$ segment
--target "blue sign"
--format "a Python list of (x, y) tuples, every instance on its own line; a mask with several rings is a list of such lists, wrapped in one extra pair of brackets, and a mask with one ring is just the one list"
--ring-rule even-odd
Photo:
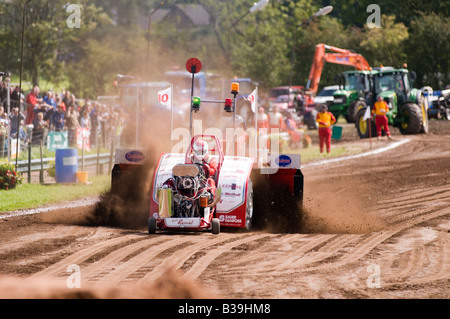
[(289, 156), (285, 155), (280, 155), (276, 160), (276, 164), (281, 167), (285, 167), (290, 165), (292, 163), (292, 159)]
[(144, 160), (145, 158), (145, 154), (139, 151), (131, 151), (127, 153), (126, 152), (125, 157), (126, 159), (131, 162), (140, 162)]

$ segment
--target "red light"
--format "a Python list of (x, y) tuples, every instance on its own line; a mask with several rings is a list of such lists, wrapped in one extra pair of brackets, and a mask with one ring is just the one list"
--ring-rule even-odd
[(232, 101), (232, 99), (231, 98), (227, 98), (226, 100), (225, 98), (225, 105), (224, 110), (227, 112), (233, 112)]

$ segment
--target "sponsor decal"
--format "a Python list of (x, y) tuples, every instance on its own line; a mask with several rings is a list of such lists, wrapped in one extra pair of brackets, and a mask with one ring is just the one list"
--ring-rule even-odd
[(337, 57), (336, 60), (338, 62), (349, 62), (349, 57)]
[(229, 223), (241, 224), (242, 223), (242, 219), (238, 218), (234, 215), (220, 215), (219, 218), (220, 222)]
[(127, 153), (126, 152), (125, 157), (126, 159), (131, 162), (139, 162), (144, 160), (145, 158), (145, 154), (139, 151), (131, 151)]
[(200, 218), (167, 218), (166, 217), (165, 222), (168, 227), (199, 227), (200, 223)]
[(276, 160), (276, 164), (281, 167), (285, 167), (290, 165), (292, 163), (292, 159), (289, 156), (285, 155), (280, 155)]
[(221, 187), (223, 189), (240, 190), (244, 187), (241, 185), (235, 184), (237, 183), (233, 183), (227, 184), (229, 183), (222, 183), (224, 184), (220, 184), (219, 187)]
[(231, 193), (225, 192), (224, 195), (227, 196), (241, 196), (241, 193)]

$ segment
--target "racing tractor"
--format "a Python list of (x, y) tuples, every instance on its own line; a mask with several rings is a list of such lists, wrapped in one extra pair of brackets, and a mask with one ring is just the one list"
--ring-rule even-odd
[[(217, 235), (220, 231), (220, 220), (216, 217), (216, 206), (221, 199), (221, 188), (216, 188), (219, 174), (224, 163), (224, 158), (219, 139), (215, 136), (198, 135), (193, 137), (185, 157), (181, 154), (166, 154), (161, 157), (158, 167), (155, 173), (151, 196), (150, 209), (151, 215), (148, 220), (148, 230), (150, 234), (155, 233), (157, 229), (165, 229), (176, 228), (194, 230), (208, 229)], [(246, 199), (248, 203), (246, 214), (251, 217), (252, 197), (251, 190)], [(205, 155), (210, 159), (209, 163), (214, 163), (212, 172), (209, 164), (203, 162)], [(206, 142), (208, 138), (212, 140), (214, 147), (210, 148)], [(218, 150), (218, 155), (214, 158), (211, 152)]]
[[(207, 231), (216, 234), (220, 233), (222, 227), (239, 229), (250, 231), (253, 226), (262, 226), (266, 221), (273, 222), (280, 217), (271, 218), (268, 213), (273, 205), (285, 207), (285, 214), (291, 214), (295, 208), (301, 207), (303, 197), (303, 175), (300, 169), (300, 154), (281, 154), (265, 149), (262, 153), (254, 149), (250, 152), (250, 143), (244, 147), (248, 147), (248, 153), (236, 149), (243, 147), (238, 137), (234, 135), (237, 130), (232, 126), (233, 136), (231, 141), (221, 137), (220, 129), (215, 130), (220, 134), (192, 134), (192, 122), (194, 114), (200, 111), (200, 103), (224, 103), (224, 112), (232, 114), (233, 123), (235, 123), (236, 110), (235, 105), (239, 87), (238, 83), (232, 83), (231, 94), (235, 97), (224, 101), (212, 100), (202, 100), (191, 93), (191, 117), (189, 139), (185, 152), (172, 152), (162, 153), (157, 164), (152, 167), (148, 163), (152, 152), (136, 148), (116, 150), (114, 166), (112, 172), (112, 191), (119, 195), (120, 184), (137, 176), (147, 180), (148, 188), (142, 192), (148, 195), (148, 233), (153, 234), (159, 231)], [(200, 71), (201, 64), (197, 59), (191, 58), (185, 67), (192, 73), (193, 83), (196, 72)], [(221, 147), (226, 144), (237, 151), (230, 154)], [(151, 174), (144, 175), (139, 168), (148, 166)], [(121, 200), (126, 202), (127, 198)]]
[(440, 91), (434, 91), (430, 86), (426, 86), (421, 89), (424, 93), (426, 97), (429, 106), (428, 113), (429, 118), (433, 118), (440, 119), (450, 120), (450, 88)]
[[(372, 71), (373, 85), (372, 95), (377, 99), (379, 95), (387, 102), (389, 109), (387, 114), (388, 124), (398, 128), (402, 134), (411, 134), (428, 133), (428, 104), (426, 99), (422, 90), (413, 88), (413, 81), (415, 78), (415, 73), (403, 68), (401, 69), (395, 69), (391, 67), (382, 67)], [(357, 113), (355, 125), (360, 138), (367, 138), (371, 136), (375, 136), (376, 131), (374, 121), (363, 117), (367, 108), (362, 108)], [(373, 105), (371, 101), (370, 105)]]

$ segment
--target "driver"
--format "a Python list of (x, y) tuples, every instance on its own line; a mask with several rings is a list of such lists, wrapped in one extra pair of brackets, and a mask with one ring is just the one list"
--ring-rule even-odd
[(208, 145), (204, 140), (198, 139), (194, 142), (192, 155), (190, 159), (192, 163), (197, 164), (201, 164), (203, 168), (205, 174), (207, 178), (208, 187), (208, 191), (212, 194), (214, 199), (215, 194), (216, 184), (214, 178), (213, 178), (216, 173), (218, 166), (217, 160), (212, 156), (208, 155)]

